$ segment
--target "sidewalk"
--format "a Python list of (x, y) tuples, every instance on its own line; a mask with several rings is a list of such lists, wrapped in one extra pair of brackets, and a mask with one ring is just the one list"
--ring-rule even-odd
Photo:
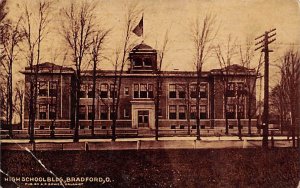
[[(161, 137), (157, 142), (154, 137), (148, 138), (120, 138), (113, 142), (109, 139), (80, 139), (78, 143), (74, 143), (72, 139), (59, 139), (55, 140), (45, 139), (39, 139), (33, 144), (29, 144), (29, 139), (7, 139), (1, 140), (1, 150), (23, 150), (27, 148), (30, 150), (131, 150), (154, 149), (209, 149), (232, 148), (261, 148), (261, 143), (262, 137), (244, 137), (240, 140), (236, 137), (223, 136), (221, 137), (202, 137), (201, 140), (196, 140), (196, 137)], [(274, 137), (273, 147), (292, 147), (292, 142), (286, 140), (286, 137), (282, 136)], [(269, 145), (272, 145), (271, 137), (269, 137)]]
[[(226, 141), (224, 140), (232, 141), (237, 140), (235, 141), (240, 141), (238, 137), (236, 136), (222, 136), (218, 137), (216, 136), (213, 136), (209, 137), (201, 137), (201, 141)], [(35, 139), (36, 144), (37, 143), (68, 143), (73, 142), (73, 139)], [(191, 136), (189, 137), (159, 137), (158, 141), (164, 141), (171, 140), (175, 141), (175, 140), (179, 141), (190, 140), (196, 140), (196, 137)], [(117, 137), (116, 142), (130, 141), (155, 141), (155, 137), (147, 137), (145, 138), (118, 138)], [(29, 143), (29, 139), (0, 139), (0, 143)], [(111, 142), (111, 138), (106, 138), (104, 139), (80, 139), (79, 142)], [(242, 140), (250, 141), (253, 140), (261, 141), (263, 137), (259, 136), (257, 137), (242, 137)], [(287, 140), (287, 136), (274, 136), (274, 140)], [(271, 140), (271, 137), (269, 137), (269, 140)]]

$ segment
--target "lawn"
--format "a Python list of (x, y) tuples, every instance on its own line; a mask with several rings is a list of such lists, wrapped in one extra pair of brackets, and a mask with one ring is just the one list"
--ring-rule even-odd
[[(82, 187), (187, 187), (279, 187), (297, 187), (299, 179), (299, 154), (298, 150), (289, 148), (281, 148), (265, 151), (258, 149), (238, 149), (194, 150), (150, 150), (128, 151), (41, 151), (35, 152), (35, 156), (50, 170), (55, 173), (58, 177), (104, 177), (109, 177), (111, 182), (107, 182), (103, 184), (90, 182), (84, 183)], [(52, 177), (28, 152), (12, 151), (2, 151), (1, 168), (4, 172), (8, 172), (9, 176), (20, 177), (18, 176)], [(4, 175), (0, 179), (4, 188), (14, 184), (10, 182), (4, 182)]]

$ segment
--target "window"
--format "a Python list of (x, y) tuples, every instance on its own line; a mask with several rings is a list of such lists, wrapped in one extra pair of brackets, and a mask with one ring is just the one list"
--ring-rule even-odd
[(162, 117), (162, 109), (160, 107), (158, 110), (158, 117)]
[(196, 111), (196, 107), (197, 106), (193, 105), (191, 107), (190, 115), (190, 119), (196, 119), (196, 113), (197, 115)]
[(48, 96), (48, 86), (47, 82), (39, 82), (39, 96)]
[(125, 87), (124, 90), (124, 94), (125, 96), (129, 96), (129, 87)]
[(184, 85), (178, 85), (177, 89), (178, 87), (178, 92), (179, 98), (185, 98), (186, 96), (186, 89)]
[(206, 119), (207, 117), (207, 109), (206, 105), (200, 105), (200, 118), (202, 119)]
[(179, 119), (186, 119), (186, 106), (182, 105), (180, 105), (179, 108)]
[(40, 104), (39, 107), (39, 119), (47, 119), (47, 105), (43, 104)]
[(244, 113), (244, 105), (240, 104), (239, 106), (238, 104), (238, 118), (242, 119), (245, 118)]
[(196, 87), (196, 85), (191, 85), (190, 90), (191, 92), (190, 97), (193, 98), (197, 98)]
[(101, 105), (100, 108), (100, 119), (103, 120), (108, 120), (108, 107), (105, 105)]
[(93, 107), (93, 105), (88, 105), (88, 119), (90, 120), (94, 118)]
[(80, 98), (85, 98), (86, 96), (86, 86), (82, 84), (80, 87), (79, 99)]
[(226, 96), (229, 97), (234, 97), (235, 95), (235, 84), (233, 83), (228, 83), (227, 86)]
[(56, 105), (55, 105), (51, 104), (53, 105), (49, 105), (49, 119), (56, 119)]
[(111, 84), (110, 87), (110, 98), (117, 98), (117, 86), (116, 88), (114, 84)]
[(227, 104), (227, 112), (226, 117), (229, 119), (235, 119), (235, 106), (232, 104)]
[(52, 81), (54, 82), (49, 82), (49, 96), (52, 97), (56, 97), (57, 95), (57, 82), (56, 82)]
[(117, 112), (115, 111), (114, 113), (114, 109), (113, 106), (110, 106), (110, 119), (113, 120)]
[(124, 113), (124, 118), (129, 118), (130, 116), (130, 110), (127, 106), (127, 109), (125, 106)]
[(169, 87), (169, 98), (176, 98), (176, 85), (174, 84), (170, 84)]
[(207, 98), (207, 84), (201, 84), (200, 87), (200, 97), (203, 98)]
[(237, 83), (237, 95), (245, 95), (246, 93), (246, 87), (244, 83)]
[(139, 98), (139, 85), (138, 84), (134, 84), (134, 98)]
[(153, 96), (153, 84), (149, 84), (148, 87), (148, 98), (153, 98), (154, 94)]
[(86, 107), (84, 105), (80, 105), (79, 107), (79, 111), (78, 118), (79, 119), (83, 120), (87, 118), (85, 118), (86, 114)]
[(152, 62), (150, 58), (145, 58), (144, 61), (144, 66), (149, 67), (153, 66), (152, 65)]
[(147, 85), (145, 84), (140, 84), (140, 98), (147, 98)]
[(169, 108), (169, 119), (177, 119), (176, 112), (176, 105), (170, 105)]
[(108, 84), (101, 84), (100, 87), (100, 98), (108, 98)]
[(93, 86), (94, 85), (90, 84), (88, 86), (88, 98), (94, 98), (95, 97), (95, 93), (93, 91)]
[(134, 66), (136, 67), (140, 67), (144, 64), (143, 63), (141, 58), (138, 58), (134, 59)]
[(154, 95), (153, 90), (153, 84), (134, 84), (134, 98), (153, 98)]

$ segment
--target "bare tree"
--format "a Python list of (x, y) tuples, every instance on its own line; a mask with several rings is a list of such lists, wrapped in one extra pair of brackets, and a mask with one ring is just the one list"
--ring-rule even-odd
[(23, 127), (23, 106), (25, 86), (25, 82), (23, 80), (19, 80), (16, 84), (15, 88), (14, 89), (14, 109), (15, 113), (19, 116), (20, 126), (21, 127)]
[(251, 39), (247, 38), (245, 47), (240, 46), (239, 52), (240, 54), (241, 65), (246, 68), (249, 69), (245, 72), (246, 74), (246, 82), (245, 86), (247, 91), (247, 107), (248, 127), (248, 134), (250, 135), (252, 134), (251, 127), (252, 119), (256, 113), (255, 106), (253, 106), (254, 100), (255, 102), (256, 88), (256, 82), (257, 80), (260, 76), (260, 71), (263, 64), (262, 57), (261, 59), (262, 55), (261, 53), (258, 64), (253, 68), (256, 70), (254, 76), (249, 70), (252, 69), (252, 64), (254, 56), (254, 49), (252, 48), (253, 44)]
[(197, 76), (196, 93), (196, 111), (197, 133), (197, 140), (200, 140), (200, 103), (201, 99), (200, 92), (200, 86), (202, 78), (202, 71), (203, 65), (206, 61), (209, 55), (211, 55), (211, 51), (213, 50), (213, 41), (215, 38), (219, 29), (215, 28), (216, 23), (216, 16), (215, 16), (211, 14), (207, 14), (204, 18), (203, 20), (199, 20), (199, 18), (197, 18), (192, 29), (191, 35), (193, 44), (194, 44), (195, 54), (195, 61), (194, 65), (196, 69)]
[(155, 70), (156, 78), (156, 86), (155, 105), (155, 139), (158, 140), (159, 134), (159, 124), (160, 106), (160, 100), (162, 92), (163, 74), (162, 68), (163, 62), (164, 57), (167, 49), (166, 50), (169, 41), (168, 34), (168, 29), (165, 34), (162, 48), (158, 55), (158, 60), (157, 69)]
[(48, 33), (48, 29), (47, 28), (49, 24), (50, 20), (49, 16), (51, 10), (52, 2), (49, 1), (39, 0), (37, 10), (38, 14), (37, 18), (33, 17), (33, 12), (29, 8), (27, 3), (24, 8), (25, 14), (23, 22), (23, 28), (26, 46), (25, 52), (26, 52), (27, 63), (29, 67), (29, 90), (28, 94), (29, 102), (29, 125), (28, 130), (30, 138), (30, 142), (33, 143), (34, 141), (34, 127), (36, 116), (36, 110), (38, 91), (38, 82), (39, 64), (41, 63), (41, 59), (42, 55), (41, 50), (42, 44), (44, 40)]
[[(288, 106), (285, 96), (284, 98), (284, 93), (282, 85), (279, 83), (271, 90), (270, 97), (270, 110), (272, 114), (278, 115), (279, 119), (278, 118), (280, 126), (281, 134), (283, 134), (283, 130), (286, 129), (289, 122), (287, 121), (288, 113)], [(288, 137), (289, 139), (289, 136)]]
[[(6, 113), (6, 85), (7, 77), (4, 72), (5, 72), (5, 70), (3, 66), (0, 66), (0, 107), (0, 126), (2, 129), (2, 123), (4, 123), (4, 116), (6, 116), (5, 111)], [(4, 1), (0, 1), (0, 36), (2, 39), (2, 36), (5, 32), (6, 31), (5, 27), (6, 23), (7, 22), (5, 18), (7, 14), (6, 5), (7, 0), (2, 0)], [(4, 52), (3, 47), (0, 47), (0, 62), (2, 65), (5, 56)]]
[(228, 97), (227, 92), (229, 85), (230, 77), (229, 72), (230, 74), (230, 70), (228, 68), (231, 64), (232, 66), (232, 59), (236, 53), (236, 40), (233, 40), (231, 35), (229, 35), (227, 41), (224, 46), (225, 50), (223, 50), (220, 44), (216, 46), (215, 51), (217, 57), (221, 68), (221, 72), (222, 90), (224, 91), (220, 91), (223, 93), (224, 107), (223, 105), (225, 120), (225, 134), (227, 135), (229, 132), (229, 125), (227, 113), (228, 113)]
[(124, 71), (124, 68), (128, 59), (128, 54), (133, 47), (134, 42), (132, 40), (133, 31), (135, 27), (140, 14), (142, 10), (138, 8), (138, 4), (131, 4), (129, 7), (125, 17), (125, 26), (124, 35), (121, 43), (122, 47), (117, 49), (115, 55), (115, 59), (113, 64), (114, 68), (113, 89), (111, 113), (112, 115), (112, 141), (116, 141), (116, 125), (118, 117), (118, 112), (120, 101), (120, 92), (122, 84), (122, 79)]
[(80, 3), (79, 5), (72, 1), (69, 7), (61, 9), (61, 14), (63, 18), (62, 25), (62, 35), (66, 43), (67, 48), (71, 50), (73, 62), (75, 67), (75, 113), (74, 117), (75, 119), (73, 129), (74, 127), (74, 134), (73, 141), (78, 143), (79, 139), (79, 117), (80, 93), (82, 72), (83, 66), (87, 57), (86, 57), (92, 44), (93, 39), (93, 35), (95, 32), (96, 24), (95, 9), (95, 5), (86, 1)]
[(92, 41), (91, 53), (91, 57), (93, 64), (93, 73), (92, 94), (92, 115), (91, 130), (91, 134), (94, 138), (95, 134), (94, 132), (95, 108), (95, 99), (96, 85), (97, 75), (98, 65), (100, 62), (101, 55), (103, 48), (103, 44), (106, 38), (110, 31), (111, 30), (105, 30), (101, 31), (97, 31)]
[(6, 111), (7, 116), (6, 123), (9, 127), (9, 134), (12, 138), (12, 130), (13, 108), (13, 66), (17, 57), (19, 50), (19, 45), (22, 41), (24, 36), (20, 28), (20, 26), (21, 18), (19, 18), (17, 22), (14, 24), (9, 21), (6, 22), (5, 27), (4, 29), (0, 30), (1, 34), (0, 33), (1, 38), (0, 39), (3, 49), (3, 57), (1, 61), (1, 65), (4, 69), (6, 73), (7, 83), (6, 89), (7, 89), (6, 95), (7, 101)]
[(287, 101), (290, 119), (291, 128), (293, 143), (293, 147), (296, 147), (296, 135), (298, 138), (299, 134), (299, 126), (296, 126), (297, 122), (296, 122), (299, 117), (299, 112), (297, 111), (299, 102), (299, 92), (300, 70), (300, 57), (298, 53), (298, 51), (290, 50), (284, 55), (284, 56), (281, 68), (281, 81), (283, 94), (282, 98), (286, 98)]

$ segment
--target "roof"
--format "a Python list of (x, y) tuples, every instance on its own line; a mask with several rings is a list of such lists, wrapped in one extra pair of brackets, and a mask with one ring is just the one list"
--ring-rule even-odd
[(137, 45), (132, 49), (130, 53), (156, 53), (156, 50), (152, 48), (152, 47), (148, 45), (143, 42)]
[[(74, 71), (74, 69), (70, 67), (67, 67), (55, 64), (56, 63), (47, 62), (43, 62), (45, 63), (40, 63), (38, 66), (39, 73), (73, 73)], [(20, 71), (23, 73), (32, 73), (30, 67), (26, 67), (25, 70), (26, 71)], [(36, 66), (35, 64), (33, 67), (33, 71), (36, 67)]]
[(143, 42), (142, 43), (137, 45), (132, 49), (135, 50), (153, 50), (153, 48), (152, 47), (148, 45)]
[(250, 70), (252, 69), (249, 69), (243, 66), (236, 64), (232, 64), (234, 65), (230, 65), (222, 69), (224, 70), (236, 72), (245, 72)]
[(212, 69), (211, 72), (212, 74), (217, 75), (221, 75), (225, 74), (232, 75), (241, 75), (245, 74), (256, 75), (255, 69), (250, 69), (246, 67), (245, 67), (237, 64), (234, 64), (230, 65), (226, 67), (219, 69)]

